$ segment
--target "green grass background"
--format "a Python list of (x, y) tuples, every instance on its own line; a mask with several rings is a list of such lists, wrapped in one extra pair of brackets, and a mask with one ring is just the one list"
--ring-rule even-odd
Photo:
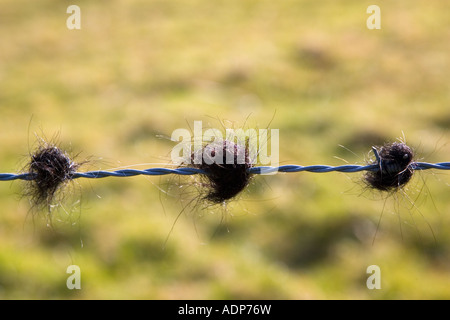
[[(194, 120), (202, 120), (206, 127), (221, 128), (223, 122), (226, 126), (257, 128), (272, 127), (280, 130), (280, 159), (283, 163), (340, 165), (346, 162), (362, 164), (368, 159), (371, 146), (405, 137), (421, 161), (449, 161), (450, 94), (448, 76), (450, 69), (450, 24), (447, 1), (275, 1), (257, 0), (223, 1), (190, 0), (162, 1), (75, 1), (81, 7), (81, 31), (66, 28), (68, 2), (4, 0), (0, 1), (0, 172), (18, 172), (25, 164), (38, 136), (58, 137), (62, 147), (92, 161), (84, 169), (107, 169), (138, 164), (138, 168), (167, 165), (173, 142), (157, 136), (170, 136), (173, 130), (192, 126)], [(54, 228), (46, 227), (46, 212), (31, 212), (27, 199), (20, 197), (23, 182), (0, 182), (0, 299), (406, 299), (450, 298), (450, 224), (449, 175), (443, 171), (418, 172), (404, 191), (390, 197), (365, 190), (359, 173), (297, 173), (255, 178), (249, 189), (226, 207), (185, 210), (174, 226), (174, 221), (191, 195), (175, 192), (179, 183), (190, 184), (191, 178), (165, 177), (137, 177), (124, 179), (78, 180), (68, 187), (67, 198), (53, 210)], [(381, 30), (368, 30), (366, 7), (376, 3), (381, 9)], [(81, 290), (68, 290), (66, 268), (73, 263), (81, 268)], [(377, 264), (381, 269), (381, 290), (368, 290), (366, 267)]]

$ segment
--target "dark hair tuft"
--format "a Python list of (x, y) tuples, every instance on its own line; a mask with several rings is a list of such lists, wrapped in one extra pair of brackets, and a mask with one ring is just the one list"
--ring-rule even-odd
[(397, 143), (386, 144), (377, 150), (379, 159), (375, 162), (379, 165), (380, 170), (366, 173), (364, 177), (365, 182), (367, 183), (369, 187), (382, 191), (393, 191), (403, 187), (409, 182), (413, 175), (413, 170), (411, 166), (413, 162), (414, 154), (411, 148), (404, 143)]
[[(252, 176), (248, 171), (252, 166), (247, 147), (227, 140), (219, 142), (215, 142), (204, 146), (201, 151), (201, 155), (194, 153), (190, 156), (193, 163), (191, 166), (201, 169), (206, 173), (203, 175), (204, 181), (202, 184), (207, 190), (203, 198), (208, 201), (214, 204), (218, 204), (231, 199), (238, 195), (249, 183)], [(201, 158), (201, 163), (195, 163), (195, 157)], [(204, 155), (210, 155), (220, 161), (216, 161)]]
[(73, 174), (76, 172), (80, 165), (72, 160), (67, 153), (54, 144), (43, 141), (36, 151), (30, 155), (31, 159), (25, 169), (30, 174), (32, 179), (28, 181), (25, 195), (29, 196), (33, 206), (38, 207), (49, 207), (53, 202), (55, 195), (65, 183), (72, 179)]

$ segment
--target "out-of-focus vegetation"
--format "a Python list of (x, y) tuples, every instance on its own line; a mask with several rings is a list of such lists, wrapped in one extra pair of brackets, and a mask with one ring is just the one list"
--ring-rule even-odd
[[(138, 164), (138, 168), (167, 165), (173, 144), (167, 139), (176, 128), (189, 128), (196, 119), (215, 129), (223, 125), (270, 128), (280, 129), (280, 158), (283, 163), (340, 165), (346, 162), (363, 164), (372, 146), (404, 136), (422, 161), (450, 161), (448, 130), (450, 120), (448, 75), (450, 70), (450, 24), (447, 1), (377, 1), (381, 9), (381, 31), (366, 28), (367, 8), (373, 1), (271, 1), (261, 0), (217, 1), (196, 0), (182, 1), (76, 1), (81, 10), (81, 30), (69, 30), (66, 25), (68, 3), (44, 0), (31, 2), (3, 0), (0, 11), (0, 172), (15, 172), (24, 167), (37, 135), (51, 137), (58, 132), (62, 146), (91, 161), (84, 169), (108, 169)], [(189, 195), (177, 195), (171, 186), (192, 181), (190, 177), (138, 177), (123, 179), (77, 180), (67, 189), (67, 199), (53, 210), (53, 229), (46, 226), (46, 212), (31, 212), (26, 199), (20, 197), (22, 182), (0, 182), (0, 298), (127, 299), (301, 299), (334, 298), (355, 299), (450, 298), (450, 206), (448, 173), (435, 171), (417, 172), (412, 182), (402, 192), (389, 197), (364, 189), (360, 174), (326, 173), (304, 173), (257, 177), (240, 198), (226, 207), (186, 210), (176, 219)], [(81, 290), (66, 289), (67, 267), (74, 264), (81, 268)], [(368, 290), (366, 267), (377, 264), (381, 270), (381, 290)]]

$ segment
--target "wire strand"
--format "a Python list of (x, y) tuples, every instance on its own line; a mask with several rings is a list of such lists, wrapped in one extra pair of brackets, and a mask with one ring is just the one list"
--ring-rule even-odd
[[(338, 166), (316, 165), (307, 166), (295, 165), (285, 165), (276, 167), (268, 166), (261, 166), (249, 168), (248, 173), (253, 174), (266, 174), (280, 172), (285, 173), (308, 172), (318, 173), (341, 172), (351, 173), (365, 171), (379, 171), (380, 167), (377, 163), (366, 165), (346, 165)], [(84, 178), (95, 179), (110, 177), (129, 177), (141, 175), (155, 176), (172, 174), (183, 175), (208, 174), (205, 171), (197, 168), (182, 167), (174, 169), (164, 168), (151, 168), (143, 170), (125, 169), (114, 171), (104, 171), (104, 170), (85, 172), (76, 172), (71, 175), (70, 179)], [(430, 169), (443, 170), (450, 170), (450, 162), (433, 163), (421, 162), (412, 162), (408, 167), (413, 170), (426, 170)], [(0, 181), (25, 180), (34, 180), (36, 175), (32, 173), (23, 173), (19, 174), (9, 173), (0, 173)]]

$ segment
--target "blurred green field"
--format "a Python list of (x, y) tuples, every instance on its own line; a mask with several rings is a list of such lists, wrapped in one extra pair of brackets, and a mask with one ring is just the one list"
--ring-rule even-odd
[[(66, 28), (68, 2), (40, 1), (33, 2), (2, 0), (0, 10), (0, 172), (16, 172), (24, 166), (38, 136), (58, 136), (62, 147), (91, 160), (84, 170), (109, 169), (134, 165), (144, 168), (168, 165), (173, 144), (167, 139), (176, 128), (189, 128), (196, 119), (213, 128), (221, 128), (221, 122), (237, 127), (270, 128), (280, 129), (280, 159), (283, 164), (324, 164), (365, 163), (373, 146), (405, 136), (420, 160), (431, 162), (449, 161), (450, 91), (448, 79), (450, 68), (450, 24), (446, 1), (304, 1), (300, 0), (180, 1), (76, 1), (81, 10), (81, 31)], [(136, 177), (124, 179), (76, 180), (67, 190), (67, 198), (53, 211), (54, 228), (46, 227), (46, 212), (31, 212), (27, 199), (20, 197), (23, 182), (0, 182), (0, 299), (450, 299), (450, 221), (449, 174), (442, 171), (419, 171), (403, 192), (389, 197), (364, 189), (360, 174), (326, 173), (303, 173), (256, 177), (250, 187), (235, 201), (224, 207), (186, 209), (173, 225), (187, 198), (173, 191), (179, 183), (190, 183), (190, 177)], [(368, 30), (366, 8), (373, 3), (381, 7), (381, 30)], [(81, 268), (81, 290), (68, 290), (66, 268), (73, 263)], [(368, 290), (366, 267), (377, 264), (381, 270), (381, 290)]]

